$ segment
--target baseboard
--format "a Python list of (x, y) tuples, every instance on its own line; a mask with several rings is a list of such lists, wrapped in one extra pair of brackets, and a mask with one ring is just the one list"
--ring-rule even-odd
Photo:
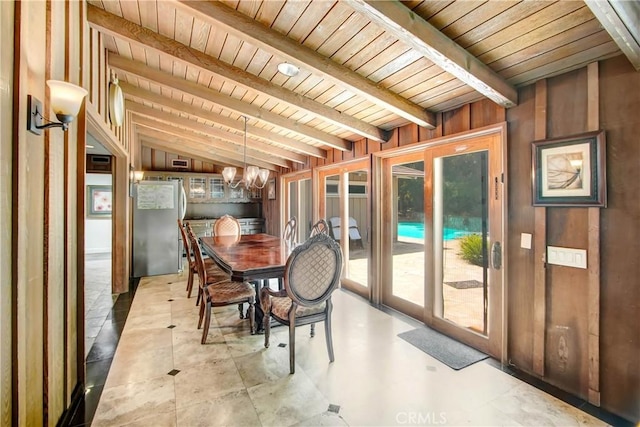
[(71, 401), (69, 406), (63, 413), (58, 421), (56, 425), (57, 427), (66, 426), (70, 425), (71, 422), (75, 413), (79, 407), (84, 397), (84, 384), (79, 382), (75, 386), (71, 396)]

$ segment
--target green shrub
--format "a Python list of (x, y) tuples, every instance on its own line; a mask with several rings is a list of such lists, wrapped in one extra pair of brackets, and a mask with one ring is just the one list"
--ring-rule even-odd
[(465, 236), (460, 239), (460, 243), (461, 255), (464, 260), (474, 265), (483, 266), (483, 261), (482, 244), (483, 246), (482, 236), (478, 234), (470, 234)]

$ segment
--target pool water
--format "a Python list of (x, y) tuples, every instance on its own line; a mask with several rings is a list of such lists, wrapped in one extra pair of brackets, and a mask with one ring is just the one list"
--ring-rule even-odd
[[(400, 222), (398, 225), (398, 235), (401, 237), (407, 237), (420, 239), (424, 239), (424, 223)], [(445, 241), (456, 239), (468, 234), (470, 234), (469, 232), (450, 228), (444, 228), (444, 237), (443, 235)]]

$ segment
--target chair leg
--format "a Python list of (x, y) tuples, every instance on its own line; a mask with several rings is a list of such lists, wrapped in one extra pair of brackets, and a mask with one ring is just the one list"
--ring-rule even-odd
[(250, 326), (251, 335), (253, 335), (256, 333), (255, 328), (255, 299), (250, 299), (249, 302), (248, 314)]
[(202, 296), (202, 288), (200, 287), (199, 286), (197, 298), (196, 300), (196, 304), (194, 305), (198, 306), (200, 303)]
[(187, 286), (187, 295), (189, 299), (191, 296), (194, 278), (194, 276), (193, 269), (189, 268), (189, 272)]
[(206, 342), (207, 337), (211, 318), (211, 303), (212, 302), (208, 301), (206, 302), (205, 315), (203, 333), (201, 341), (201, 344), (205, 344)]
[(265, 341), (265, 348), (268, 348), (270, 343), (269, 344), (270, 334), (270, 325), (271, 321), (270, 316), (270, 309), (264, 310), (264, 306), (263, 309), (263, 314), (262, 323), (264, 331)]
[(243, 308), (243, 303), (239, 303), (241, 304), (238, 304), (239, 316), (240, 319), (244, 319)]
[(290, 313), (289, 314), (289, 342), (290, 364), (290, 374), (295, 374), (295, 309), (296, 304), (294, 303)]
[(310, 337), (312, 337), (312, 339), (315, 335), (315, 323), (312, 323), (310, 326)]
[(204, 314), (204, 304), (201, 304), (200, 307), (199, 312), (198, 329), (200, 329), (201, 328)]
[(325, 333), (328, 352), (330, 362), (334, 362), (334, 354), (332, 341), (331, 328), (331, 320), (329, 316), (325, 321)]
[(327, 308), (327, 313), (325, 321), (325, 332), (327, 348), (330, 362), (334, 362), (334, 353), (332, 341), (331, 315), (332, 309), (332, 305), (330, 297), (326, 303), (327, 305), (326, 310)]

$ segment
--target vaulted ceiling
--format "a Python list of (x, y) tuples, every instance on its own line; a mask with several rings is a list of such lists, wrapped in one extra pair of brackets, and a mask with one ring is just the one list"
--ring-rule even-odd
[[(385, 143), (391, 129), (409, 123), (432, 128), (436, 114), (486, 97), (507, 108), (517, 105), (517, 87), (623, 53), (638, 70), (640, 66), (640, 50), (637, 24), (640, 8), (630, 2), (582, 1), (478, 1), (378, 1), (356, 0), (237, 1), (89, 0), (87, 15), (90, 26), (102, 33), (109, 67), (117, 74), (126, 98), (126, 109), (137, 143), (185, 156), (209, 161), (221, 166), (243, 166), (244, 117), (247, 121), (247, 163), (275, 170), (306, 162), (307, 156), (326, 157), (326, 149), (351, 150), (352, 142), (364, 138)], [(291, 78), (277, 71), (280, 63), (297, 65), (299, 73)]]

